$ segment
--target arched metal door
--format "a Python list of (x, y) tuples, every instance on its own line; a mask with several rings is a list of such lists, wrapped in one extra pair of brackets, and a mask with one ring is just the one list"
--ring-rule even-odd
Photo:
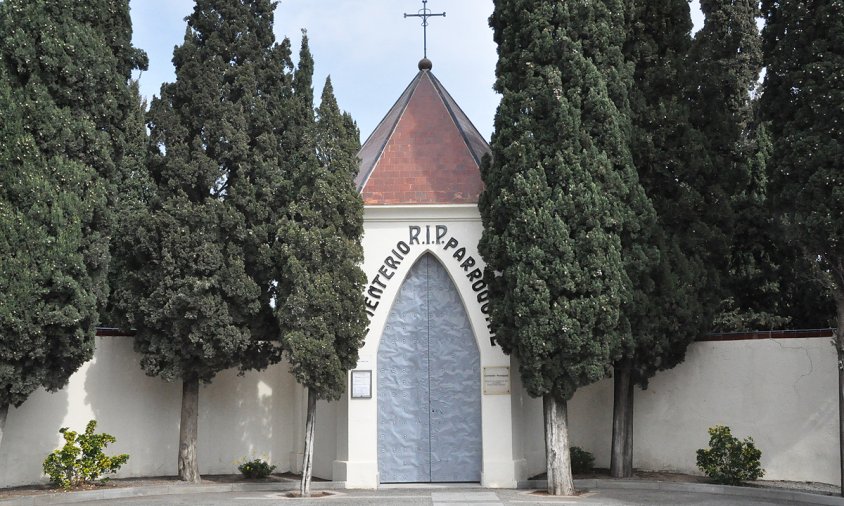
[(480, 358), (469, 320), (456, 288), (443, 266), (431, 254), (425, 254), (411, 269), (399, 291), (387, 321), (378, 352), (378, 452), (380, 481), (384, 483), (405, 482), (479, 482), (481, 473), (481, 415)]

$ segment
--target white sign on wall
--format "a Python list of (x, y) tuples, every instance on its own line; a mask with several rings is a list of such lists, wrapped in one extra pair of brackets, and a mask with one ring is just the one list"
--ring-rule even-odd
[(351, 399), (372, 399), (372, 370), (351, 370)]
[(484, 395), (503, 395), (510, 394), (510, 367), (483, 367), (483, 391)]

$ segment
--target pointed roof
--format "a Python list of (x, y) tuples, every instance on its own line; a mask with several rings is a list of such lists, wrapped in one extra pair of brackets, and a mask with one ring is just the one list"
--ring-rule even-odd
[(459, 204), (476, 203), (483, 188), (479, 169), (482, 156), (490, 151), (489, 145), (430, 70), (430, 66), (420, 63), (420, 71), (364, 144), (359, 152), (360, 169), (355, 182), (366, 205), (425, 204)]

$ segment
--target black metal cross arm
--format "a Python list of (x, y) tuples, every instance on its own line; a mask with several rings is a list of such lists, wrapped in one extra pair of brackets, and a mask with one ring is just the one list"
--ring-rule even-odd
[(427, 58), (427, 34), (428, 18), (433, 17), (446, 17), (446, 12), (438, 13), (432, 13), (427, 7), (427, 0), (422, 0), (424, 7), (415, 14), (404, 14), (404, 18), (413, 17), (417, 17), (422, 18), (423, 34), (423, 54), (424, 58)]

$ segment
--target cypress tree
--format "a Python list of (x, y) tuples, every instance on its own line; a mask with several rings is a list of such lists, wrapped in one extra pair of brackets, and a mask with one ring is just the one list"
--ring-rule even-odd
[(136, 331), (135, 347), (142, 355), (141, 365), (147, 374), (169, 380), (182, 380), (183, 387), (178, 468), (181, 480), (200, 481), (196, 457), (197, 417), (200, 382), (210, 382), (220, 370), (255, 363), (255, 342), (272, 336), (254, 336), (252, 330), (267, 301), (259, 281), (247, 271), (256, 264), (254, 255), (248, 254), (261, 206), (255, 204), (255, 195), (265, 190), (255, 187), (256, 177), (277, 165), (278, 147), (272, 113), (278, 86), (283, 86), (284, 48), (275, 44), (273, 33), (273, 3), (269, 0), (199, 0), (189, 18), (184, 43), (174, 50), (175, 82), (162, 85), (160, 98), (153, 99), (148, 117), (150, 132), (149, 170), (155, 186), (147, 210), (132, 217), (134, 249), (126, 260), (121, 299), (117, 304)]
[(743, 332), (786, 328), (795, 329), (827, 328), (833, 323), (835, 308), (831, 295), (813, 272), (815, 261), (806, 257), (777, 216), (779, 211), (769, 191), (770, 185), (773, 147), (766, 123), (759, 118), (758, 96), (754, 100), (755, 119), (747, 135), (748, 161), (750, 180), (733, 198), (736, 220), (725, 288), (727, 296), (715, 320), (713, 330), (721, 332)]
[(689, 9), (686, 1), (631, 2), (626, 5), (629, 13), (625, 54), (634, 67), (635, 85), (630, 93), (633, 122), (632, 152), (642, 183), (659, 216), (651, 240), (659, 250), (659, 265), (637, 283), (638, 310), (631, 321), (634, 338), (615, 366), (614, 420), (611, 471), (614, 477), (632, 476), (632, 429), (634, 384), (646, 388), (650, 377), (660, 370), (672, 368), (684, 359), (686, 347), (698, 336), (711, 330), (713, 319), (726, 293), (731, 247), (735, 224), (736, 191), (750, 184), (751, 142), (747, 139), (752, 117), (750, 96), (759, 68), (759, 43), (753, 2), (703, 1), (706, 23), (692, 43)]
[(764, 125), (756, 121), (753, 97), (761, 67), (761, 40), (756, 23), (760, 13), (757, 1), (728, 2), (720, 0), (703, 2), (701, 6), (707, 20), (703, 30), (696, 36), (691, 58), (700, 76), (692, 79), (692, 99), (695, 106), (692, 120), (703, 136), (708, 174), (720, 174), (723, 203), (716, 202), (729, 211), (719, 227), (726, 248), (718, 253), (720, 301), (711, 330), (730, 330), (782, 327), (789, 321), (780, 309), (782, 279), (776, 265), (789, 256), (787, 248), (776, 236), (777, 232), (771, 225), (766, 204), (768, 141)]
[(115, 168), (124, 157), (126, 116), (132, 96), (128, 82), (132, 69), (146, 66), (146, 55), (131, 46), (131, 25), (127, 1), (94, 1), (90, 2), (5, 0), (0, 6), (0, 80), (4, 89), (2, 93), (3, 130), (2, 183), (0, 187), (3, 220), (0, 316), (0, 371), (0, 434), (8, 405), (20, 405), (39, 385), (53, 391), (63, 387), (72, 373), (93, 355), (95, 328), (108, 294), (109, 239), (112, 219), (109, 206)]
[(294, 376), (307, 390), (307, 417), (301, 495), (309, 497), (312, 468), (314, 428), (317, 400), (338, 400), (345, 391), (348, 370), (356, 364), (367, 326), (363, 300), (365, 277), (359, 266), (364, 257), (360, 242), (363, 232), (363, 203), (353, 183), (358, 166), (356, 154), (359, 149), (359, 132), (349, 116), (341, 114), (334, 97), (330, 79), (326, 81), (316, 119), (314, 115), (312, 82), (313, 64), (307, 36), (303, 35), (298, 67), (293, 82), (298, 148), (292, 154), (289, 170), (292, 182), (289, 208), (278, 224), (279, 246), (275, 251), (278, 268), (277, 317), (282, 330), (282, 345)]
[[(766, 24), (763, 33), (763, 44), (766, 69), (761, 106), (764, 118), (768, 120), (774, 152), (770, 162), (774, 205), (794, 242), (807, 258), (807, 262), (825, 283), (835, 302), (837, 321), (834, 343), (839, 364), (844, 363), (844, 219), (844, 179), (841, 175), (844, 156), (844, 71), (844, 6), (843, 0), (781, 1), (763, 0), (762, 9)], [(844, 483), (844, 368), (839, 367), (839, 394), (841, 478)]]
[(147, 106), (146, 101), (141, 97), (138, 82), (133, 80), (131, 88), (134, 98), (134, 105), (130, 115), (127, 115), (127, 139), (126, 154), (118, 166), (114, 181), (113, 207), (115, 216), (113, 223), (113, 235), (111, 241), (111, 261), (109, 265), (109, 281), (110, 291), (108, 304), (102, 318), (104, 323), (122, 328), (128, 331), (132, 326), (125, 320), (125, 315), (134, 309), (134, 298), (132, 294), (126, 293), (127, 287), (125, 276), (132, 273), (125, 263), (130, 261), (134, 247), (136, 220), (145, 214), (155, 195), (155, 185), (151, 178), (147, 165), (148, 161), (148, 141), (145, 118)]
[(621, 357), (614, 363), (614, 399), (611, 474), (617, 477), (632, 476), (632, 429), (634, 384), (646, 386), (648, 379), (658, 370), (672, 367), (683, 358), (689, 339), (695, 336), (697, 299), (692, 291), (694, 284), (694, 265), (680, 246), (677, 235), (682, 229), (672, 230), (673, 214), (679, 204), (677, 188), (686, 148), (684, 141), (687, 119), (683, 89), (676, 84), (682, 81), (682, 70), (690, 44), (691, 21), (687, 2), (680, 0), (649, 2), (631, 0), (626, 3), (624, 55), (632, 67), (633, 82), (628, 95), (631, 119), (629, 145), (641, 184), (656, 212), (654, 219), (643, 222), (645, 236), (638, 243), (646, 243), (649, 263), (632, 257), (639, 270), (639, 276), (631, 276), (635, 288), (633, 300), (625, 307), (631, 336), (623, 342)]
[(611, 3), (497, 0), (490, 22), (499, 51), (496, 88), (502, 95), (492, 140), (492, 157), (483, 161), (482, 174), (486, 187), (480, 202), (484, 231), (479, 247), (487, 265), (485, 276), (491, 291), (491, 328), (504, 351), (518, 358), (521, 377), (529, 394), (544, 399), (549, 494), (573, 494), (566, 421), (566, 403), (578, 387), (604, 378), (630, 328), (621, 317), (623, 305), (631, 303), (632, 289), (622, 252), (634, 253), (644, 217), (650, 213), (631, 164), (627, 143), (628, 119), (623, 111), (627, 87), (614, 41), (618, 21)]
[(637, 370), (635, 358), (640, 348), (654, 349), (654, 336), (661, 332), (659, 314), (652, 301), (663, 295), (664, 266), (659, 265), (661, 253), (659, 246), (664, 242), (653, 205), (638, 178), (631, 149), (636, 132), (632, 120), (639, 111), (633, 111), (631, 97), (637, 84), (634, 66), (627, 61), (627, 33), (625, 29), (634, 22), (633, 18), (637, 13), (625, 1), (605, 0), (592, 5), (592, 13), (583, 12), (574, 28), (581, 34), (583, 54), (593, 61), (605, 79), (609, 96), (617, 109), (615, 124), (609, 128), (617, 128), (618, 139), (609, 146), (608, 152), (618, 173), (625, 183), (626, 193), (616, 195), (620, 205), (619, 214), (623, 219), (620, 234), (625, 273), (629, 279), (630, 295), (623, 301), (616, 333), (620, 347), (614, 364), (615, 392), (615, 406), (623, 408), (614, 410), (614, 441), (625, 441), (630, 464), (628, 468), (632, 474), (632, 435), (629, 430), (632, 426), (632, 377)]
[[(695, 73), (690, 80), (690, 96), (693, 106), (691, 120), (702, 140), (703, 152), (688, 165), (700, 172), (699, 182), (710, 181), (710, 194), (719, 196), (717, 202), (724, 210), (724, 219), (711, 222), (710, 227), (727, 247), (710, 251), (709, 255), (721, 281), (712, 285), (711, 293), (719, 295), (712, 325), (709, 330), (732, 331), (779, 327), (814, 327), (827, 325), (832, 312), (832, 303), (812, 277), (801, 274), (800, 269), (810, 269), (814, 262), (803, 257), (783, 232), (781, 224), (772, 218), (778, 206), (768, 199), (769, 163), (772, 147), (765, 120), (760, 118), (755, 98), (758, 77), (762, 67), (762, 44), (756, 22), (760, 12), (757, 1), (732, 2), (720, 0), (701, 3), (707, 21), (703, 30), (696, 36), (691, 55)], [(713, 192), (711, 183), (721, 179)]]
[(690, 226), (684, 238), (687, 247), (699, 251), (708, 270), (701, 294), (705, 319), (709, 328), (724, 298), (730, 296), (725, 290), (724, 279), (728, 272), (731, 246), (736, 224), (735, 198), (751, 181), (752, 142), (747, 141), (753, 118), (751, 97), (761, 70), (761, 43), (756, 21), (759, 14), (758, 3), (752, 0), (703, 0), (700, 5), (705, 17), (704, 26), (695, 36), (690, 50), (687, 85), (690, 106), (689, 121), (693, 129), (689, 153), (683, 179), (688, 189), (682, 197), (683, 208), (680, 214)]
[[(4, 119), (0, 128), (0, 281), (0, 443), (9, 405), (19, 406), (40, 386), (54, 392), (63, 387), (72, 373), (93, 355), (97, 300), (84, 259), (86, 251), (85, 228), (93, 219), (93, 208), (102, 197), (96, 184), (96, 175), (91, 167), (59, 155), (48, 156), (42, 153), (35, 138), (26, 128), (19, 90), (12, 90), (0, 69), (0, 106)], [(53, 118), (71, 121), (70, 116), (53, 109)]]
[(736, 219), (727, 275), (725, 281), (725, 298), (714, 322), (713, 330), (723, 332), (761, 330), (787, 327), (791, 319), (784, 314), (781, 304), (781, 267), (779, 263), (783, 254), (787, 254), (775, 220), (767, 207), (767, 165), (772, 147), (764, 125), (755, 120), (747, 134), (747, 151), (748, 180), (747, 185), (734, 195), (731, 206), (735, 209)]
[[(105, 306), (108, 295), (109, 240), (113, 217), (111, 210), (115, 173), (124, 156), (127, 142), (126, 128), (127, 116), (132, 110), (132, 94), (128, 82), (134, 69), (147, 69), (146, 54), (131, 45), (132, 32), (128, 1), (95, 0), (89, 2), (33, 0), (7, 0), (3, 6), (6, 20), (2, 27), (3, 36), (0, 45), (9, 75), (15, 85), (25, 89), (24, 98), (34, 106), (25, 108), (26, 124), (35, 136), (41, 150), (48, 156), (59, 153), (88, 165), (96, 170), (96, 180), (105, 198), (95, 210), (91, 223), (87, 224), (84, 236), (87, 243), (85, 259), (99, 307)], [(61, 110), (69, 112), (74, 118), (61, 128), (45, 113), (44, 98)]]

